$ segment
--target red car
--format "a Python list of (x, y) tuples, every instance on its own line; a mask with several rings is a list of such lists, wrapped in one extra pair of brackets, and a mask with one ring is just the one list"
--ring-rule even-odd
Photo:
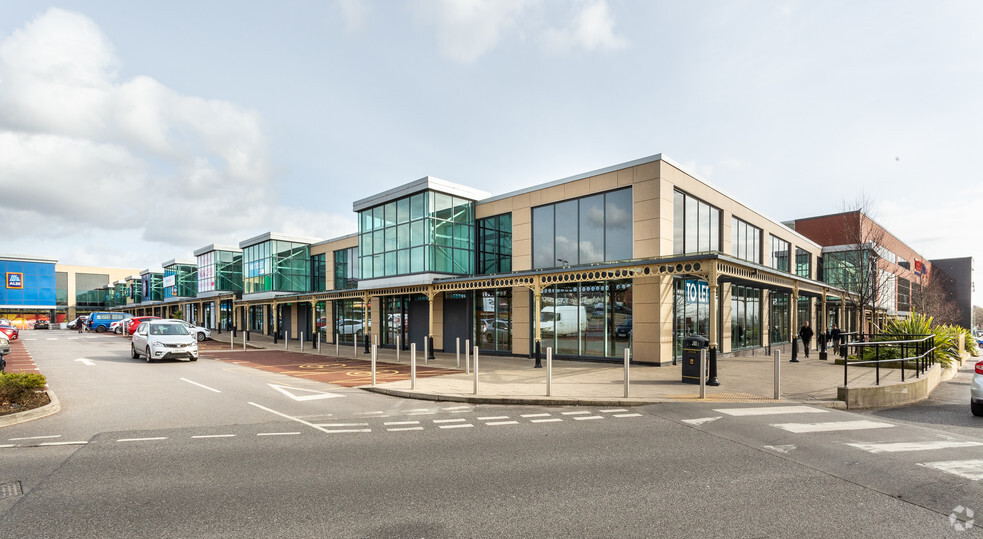
[(133, 335), (140, 324), (145, 321), (150, 320), (160, 319), (160, 317), (152, 316), (142, 316), (140, 317), (135, 317), (127, 319), (128, 324), (125, 329), (128, 335)]
[(19, 336), (19, 331), (16, 327), (8, 325), (0, 325), (0, 333), (3, 333), (10, 341), (17, 340)]

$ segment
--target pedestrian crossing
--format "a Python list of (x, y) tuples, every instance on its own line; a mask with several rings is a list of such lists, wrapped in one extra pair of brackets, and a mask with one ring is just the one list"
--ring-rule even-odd
[[(874, 455), (913, 455), (914, 464), (922, 468), (934, 470), (973, 481), (983, 481), (983, 442), (941, 434), (937, 434), (895, 423), (866, 419), (857, 419), (854, 413), (801, 405), (777, 405), (773, 406), (713, 408), (717, 416), (679, 420), (695, 428), (731, 429), (735, 423), (727, 424), (726, 417), (732, 421), (757, 422), (791, 435), (804, 437), (801, 443), (787, 443), (761, 446), (767, 450), (788, 455), (809, 444), (838, 444)], [(811, 419), (815, 415), (829, 415), (829, 421), (794, 421), (793, 418)], [(943, 439), (926, 439), (935, 436)], [(877, 439), (865, 441), (864, 437)], [(930, 460), (933, 455), (938, 460)]]

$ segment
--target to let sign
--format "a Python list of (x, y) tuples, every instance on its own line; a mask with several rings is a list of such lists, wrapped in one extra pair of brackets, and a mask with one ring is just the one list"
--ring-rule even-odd
[(709, 287), (707, 282), (698, 280), (686, 280), (685, 285), (686, 299), (687, 303), (700, 303), (709, 304)]

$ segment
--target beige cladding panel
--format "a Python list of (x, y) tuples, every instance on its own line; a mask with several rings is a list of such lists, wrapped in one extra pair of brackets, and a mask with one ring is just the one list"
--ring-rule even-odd
[(518, 355), (526, 355), (531, 348), (530, 343), (530, 336), (533, 330), (532, 325), (534, 321), (530, 314), (532, 309), (531, 303), (533, 298), (528, 288), (520, 287), (514, 287), (512, 290), (512, 320), (513, 324), (512, 331), (512, 353)]
[(612, 172), (592, 177), (588, 179), (589, 186), (588, 193), (594, 193), (612, 190), (618, 188), (618, 175), (616, 172)]

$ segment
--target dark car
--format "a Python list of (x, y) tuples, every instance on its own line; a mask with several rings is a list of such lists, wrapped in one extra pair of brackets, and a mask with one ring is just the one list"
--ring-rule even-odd
[(34, 329), (36, 330), (43, 329), (50, 329), (50, 322), (47, 320), (40, 319), (35, 321), (34, 325)]
[(614, 333), (616, 338), (630, 338), (632, 334), (632, 318), (630, 317), (616, 327)]

